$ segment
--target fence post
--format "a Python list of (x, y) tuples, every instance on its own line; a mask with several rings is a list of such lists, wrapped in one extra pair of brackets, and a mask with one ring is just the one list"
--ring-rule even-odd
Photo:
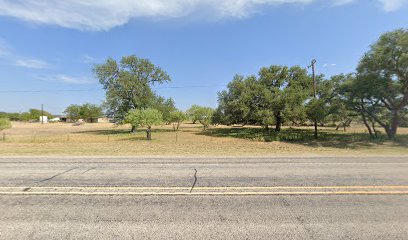
[(6, 141), (6, 134), (7, 133), (3, 132), (3, 141)]

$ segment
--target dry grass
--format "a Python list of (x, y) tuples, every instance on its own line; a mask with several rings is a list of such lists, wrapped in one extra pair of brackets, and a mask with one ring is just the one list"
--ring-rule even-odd
[[(42, 125), (38, 123), (13, 123), (13, 128), (3, 131), (6, 135), (6, 141), (0, 141), (0, 156), (21, 155), (56, 155), (79, 156), (222, 156), (273, 156), (290, 154), (303, 155), (329, 155), (388, 154), (403, 155), (408, 154), (408, 129), (401, 129), (398, 135), (402, 136), (402, 140), (395, 142), (386, 141), (382, 139), (378, 141), (370, 141), (364, 132), (364, 128), (356, 127), (350, 129), (345, 133), (328, 128), (322, 130), (322, 139), (317, 141), (307, 138), (310, 134), (310, 129), (306, 128), (300, 129), (286, 129), (283, 135), (277, 137), (265, 136), (261, 129), (254, 127), (244, 128), (222, 127), (214, 127), (210, 131), (203, 133), (199, 125), (183, 124), (177, 135), (172, 130), (171, 126), (163, 126), (153, 128), (153, 141), (145, 141), (145, 132), (141, 130), (136, 134), (129, 134), (129, 126), (122, 126), (116, 127), (112, 124), (88, 124), (77, 126), (62, 123)], [(264, 138), (271, 142), (263, 142)]]

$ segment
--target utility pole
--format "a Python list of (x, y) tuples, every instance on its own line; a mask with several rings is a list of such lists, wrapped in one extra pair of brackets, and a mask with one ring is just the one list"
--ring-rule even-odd
[(43, 108), (43, 104), (41, 104), (41, 123), (43, 126), (44, 122), (44, 113), (42, 112), (44, 112)]
[[(312, 74), (314, 89), (314, 99), (317, 99), (317, 85), (315, 75), (315, 69), (316, 59), (313, 59), (311, 62), (311, 66), (308, 66), (312, 68)], [(314, 138), (317, 139), (318, 139), (318, 124), (316, 119), (315, 118), (314, 125)]]

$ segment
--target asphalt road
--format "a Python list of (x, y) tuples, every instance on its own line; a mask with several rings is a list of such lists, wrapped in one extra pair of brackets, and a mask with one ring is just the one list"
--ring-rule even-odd
[(172, 158), (32, 158), (3, 158), (0, 162), (0, 239), (408, 239), (408, 157), (302, 158)]

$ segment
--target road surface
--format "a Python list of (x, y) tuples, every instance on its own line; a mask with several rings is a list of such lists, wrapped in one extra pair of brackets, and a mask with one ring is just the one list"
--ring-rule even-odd
[(60, 157), (38, 158), (12, 158), (2, 157), (0, 161), (0, 239), (408, 239), (408, 157), (386, 157), (278, 158), (68, 158)]

